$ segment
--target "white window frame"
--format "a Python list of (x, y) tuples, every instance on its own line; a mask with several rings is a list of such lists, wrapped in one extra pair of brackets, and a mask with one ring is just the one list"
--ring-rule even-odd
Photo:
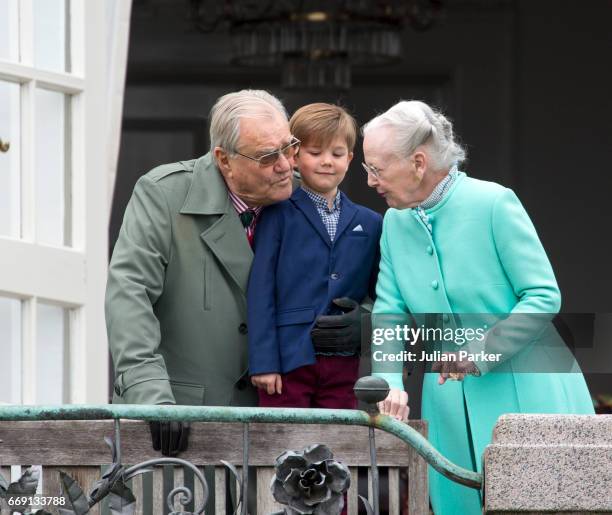
[[(69, 338), (69, 385), (68, 400), (72, 403), (106, 403), (108, 399), (108, 351), (104, 318), (104, 296), (107, 268), (109, 204), (107, 155), (108, 123), (107, 101), (106, 14), (104, 0), (70, 0), (70, 31), (71, 73), (59, 73), (39, 69), (33, 66), (33, 0), (19, 0), (20, 47), (21, 63), (0, 60), (0, 80), (21, 84), (21, 170), (21, 233), (19, 239), (0, 236), (0, 295), (22, 300), (22, 353), (21, 360), (22, 390), (21, 401), (25, 404), (36, 403), (36, 350), (37, 305), (40, 301), (70, 309)], [(71, 247), (55, 247), (38, 243), (35, 232), (34, 173), (35, 126), (34, 111), (35, 93), (37, 86), (70, 95), (71, 137)]]

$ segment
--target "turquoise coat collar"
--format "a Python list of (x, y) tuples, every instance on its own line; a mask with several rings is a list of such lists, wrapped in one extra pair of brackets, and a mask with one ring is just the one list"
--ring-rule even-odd
[[(441, 200), (431, 208), (425, 209), (425, 213), (432, 213), (442, 208), (449, 200), (457, 189), (459, 185), (466, 177), (466, 173), (459, 171), (457, 176), (450, 188)], [(413, 210), (416, 214), (416, 208), (411, 208), (412, 212)]]

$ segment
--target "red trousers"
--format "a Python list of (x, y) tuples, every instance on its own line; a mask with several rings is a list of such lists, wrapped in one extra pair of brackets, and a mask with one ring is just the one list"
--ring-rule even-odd
[(357, 401), (354, 395), (353, 387), (358, 378), (359, 368), (359, 356), (326, 356), (316, 355), (316, 364), (304, 366), (282, 375), (282, 394), (269, 395), (265, 390), (259, 389), (259, 407), (288, 407), (342, 409), (356, 409)]

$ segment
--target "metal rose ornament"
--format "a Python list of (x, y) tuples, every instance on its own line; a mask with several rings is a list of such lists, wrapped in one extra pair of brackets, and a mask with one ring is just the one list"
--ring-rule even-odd
[(316, 444), (305, 448), (302, 452), (292, 451), (286, 451), (277, 458), (275, 464), (275, 475), (272, 480), (271, 487), (272, 494), (276, 501), (286, 506), (285, 511), (287, 515), (305, 514), (324, 515), (339, 515), (344, 505), (344, 494), (350, 486), (350, 473), (348, 468), (343, 464), (333, 459), (333, 454), (327, 446), (320, 444)]

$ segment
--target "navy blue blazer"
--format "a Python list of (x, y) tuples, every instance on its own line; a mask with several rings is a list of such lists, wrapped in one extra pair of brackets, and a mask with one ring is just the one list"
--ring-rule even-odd
[(330, 240), (328, 233), (312, 201), (302, 189), (298, 188), (289, 199), (264, 209), (256, 227), (254, 245), (254, 255), (247, 292), (249, 360), (249, 371), (251, 375), (267, 373), (286, 373), (299, 367), (316, 363), (310, 332), (318, 315), (339, 313), (332, 310), (332, 299), (348, 296), (360, 303), (368, 294), (373, 298), (378, 271), (379, 243), (382, 227), (382, 216), (373, 211), (350, 201), (345, 194), (341, 193), (341, 211), (334, 241)]

